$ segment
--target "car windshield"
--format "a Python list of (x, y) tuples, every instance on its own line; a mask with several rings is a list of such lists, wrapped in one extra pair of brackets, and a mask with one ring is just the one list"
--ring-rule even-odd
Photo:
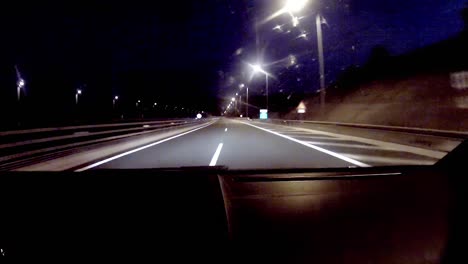
[(237, 0), (151, 1), (46, 1), (36, 3), (17, 1), (2, 4), (0, 22), (2, 35), (0, 67), (0, 170), (50, 171), (71, 170), (165, 168), (222, 166), (233, 169), (335, 168), (434, 164), (461, 143), (468, 135), (468, 8), (466, 0)]

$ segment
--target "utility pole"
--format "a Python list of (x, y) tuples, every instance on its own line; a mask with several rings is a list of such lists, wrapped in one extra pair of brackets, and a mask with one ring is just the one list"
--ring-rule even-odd
[(325, 69), (324, 60), (323, 42), (322, 31), (322, 19), (319, 13), (318, 15), (317, 13), (316, 20), (317, 36), (319, 61), (319, 65), (320, 85), (320, 100), (322, 109), (324, 108), (325, 104), (326, 91), (325, 88), (325, 72), (324, 67)]

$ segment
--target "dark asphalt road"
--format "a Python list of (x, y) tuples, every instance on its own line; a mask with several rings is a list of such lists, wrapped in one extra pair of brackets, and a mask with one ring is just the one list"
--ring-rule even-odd
[[(405, 164), (404, 160), (425, 163), (435, 162), (433, 160), (410, 153), (385, 149), (366, 143), (349, 140), (345, 138), (307, 131), (298, 131), (298, 129), (249, 121), (243, 121), (221, 118), (209, 126), (124, 156), (109, 161), (96, 167), (109, 169), (152, 168), (166, 168), (192, 166), (222, 165), (232, 169), (318, 168), (331, 167), (366, 166), (398, 164)], [(213, 157), (219, 148), (219, 157)], [(380, 154), (376, 159), (372, 153)]]

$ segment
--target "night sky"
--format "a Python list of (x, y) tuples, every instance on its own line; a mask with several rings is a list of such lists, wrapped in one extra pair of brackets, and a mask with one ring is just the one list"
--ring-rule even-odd
[[(82, 107), (88, 114), (105, 115), (112, 111), (112, 97), (119, 94), (123, 109), (131, 107), (138, 98), (149, 104), (153, 102), (216, 113), (224, 106), (223, 98), (231, 96), (240, 82), (247, 82), (248, 68), (245, 63), (260, 60), (277, 79), (272, 82), (272, 92), (318, 89), (316, 50), (315, 13), (320, 12), (328, 23), (323, 26), (327, 81), (332, 81), (346, 67), (365, 63), (373, 46), (384, 45), (393, 56), (446, 39), (462, 30), (463, 26), (459, 11), (465, 6), (465, 0), (351, 0), (309, 1), (307, 8), (298, 14), (301, 18), (299, 27), (292, 27), (289, 15), (282, 15), (259, 25), (256, 35), (255, 21), (261, 21), (280, 8), (283, 0), (200, 0), (196, 1), (167, 1), (162, 7), (158, 1), (129, 1), (122, 4), (115, 1), (42, 1), (34, 4), (18, 1), (0, 7), (0, 29), (2, 36), (0, 46), (0, 98), (3, 119), (16, 101), (16, 76), (13, 65), (18, 67), (27, 84), (24, 109), (46, 118), (54, 115), (64, 118), (74, 110), (75, 91), (79, 87), (83, 88)], [(281, 77), (282, 72), (296, 70), (297, 84), (284, 83)], [(251, 82), (253, 93), (261, 93), (263, 89), (258, 79)], [(297, 38), (304, 32), (307, 38)], [(282, 30), (273, 29), (278, 24)]]

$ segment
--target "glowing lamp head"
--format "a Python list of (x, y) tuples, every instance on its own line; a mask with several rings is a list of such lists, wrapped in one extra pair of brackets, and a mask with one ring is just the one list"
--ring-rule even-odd
[(291, 13), (293, 13), (301, 11), (306, 5), (308, 1), (309, 0), (287, 0), (284, 9), (287, 11)]
[(262, 69), (260, 65), (256, 64), (257, 65), (252, 65), (252, 68), (255, 73), (262, 72)]

